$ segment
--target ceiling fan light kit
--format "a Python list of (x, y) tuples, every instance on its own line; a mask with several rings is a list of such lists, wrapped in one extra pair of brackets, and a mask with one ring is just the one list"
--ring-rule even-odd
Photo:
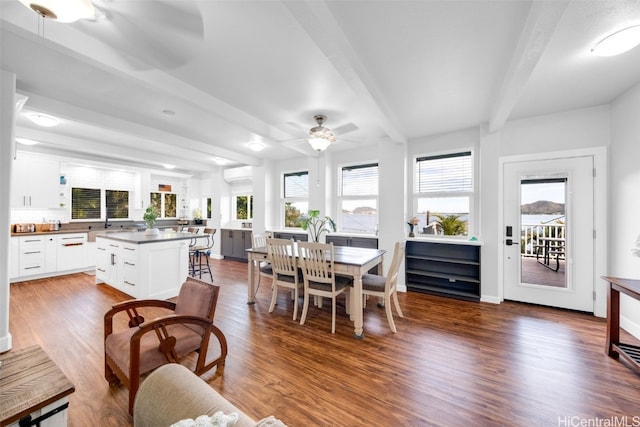
[(618, 31), (611, 34), (602, 39), (593, 47), (591, 51), (594, 55), (601, 56), (613, 56), (621, 54), (634, 48), (640, 44), (640, 25), (635, 25)]
[(90, 0), (19, 0), (24, 6), (32, 10), (42, 17), (64, 23), (74, 22), (80, 19), (92, 19), (95, 15), (95, 10), (93, 5)]
[(327, 119), (325, 115), (318, 115), (314, 116), (314, 118), (319, 126), (310, 129), (309, 134), (309, 139), (308, 141), (314, 150), (319, 151), (323, 151), (327, 149), (330, 145), (336, 141), (336, 139), (332, 132), (327, 128), (323, 126), (324, 123)]

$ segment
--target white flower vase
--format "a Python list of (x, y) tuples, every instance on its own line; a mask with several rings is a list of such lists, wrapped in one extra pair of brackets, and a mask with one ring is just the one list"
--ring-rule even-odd
[(154, 227), (152, 228), (147, 228), (144, 233), (145, 236), (154, 236), (159, 235), (159, 229)]

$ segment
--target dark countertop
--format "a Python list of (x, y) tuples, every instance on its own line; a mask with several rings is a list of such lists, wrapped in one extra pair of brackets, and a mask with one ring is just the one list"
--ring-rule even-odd
[(56, 231), (40, 231), (24, 233), (17, 233), (11, 232), (11, 237), (29, 236), (40, 235), (54, 235), (63, 234), (84, 233), (88, 233), (89, 230), (83, 229), (85, 230), (79, 229), (74, 230), (72, 229), (63, 229)]
[(185, 232), (177, 232), (170, 230), (162, 230), (156, 235), (145, 235), (144, 231), (136, 232), (106, 232), (102, 234), (98, 233), (96, 237), (104, 238), (124, 242), (137, 244), (158, 243), (171, 241), (188, 240), (198, 237), (197, 235)]

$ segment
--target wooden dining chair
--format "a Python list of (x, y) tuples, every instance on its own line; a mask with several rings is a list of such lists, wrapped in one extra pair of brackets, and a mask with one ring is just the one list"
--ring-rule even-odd
[[(309, 297), (312, 295), (322, 298), (326, 297), (331, 298), (332, 304), (332, 323), (331, 332), (335, 334), (336, 306), (336, 302), (337, 296), (350, 290), (350, 286), (353, 282), (352, 278), (335, 275), (334, 258), (334, 252), (333, 243), (298, 242), (299, 258), (299, 262), (303, 273), (304, 291), (304, 297), (303, 310), (300, 323), (302, 326), (305, 322), (309, 305)], [(348, 293), (346, 306), (348, 311), (349, 301)]]
[[(267, 240), (273, 238), (273, 234), (270, 232), (265, 232), (263, 233), (252, 233), (252, 248), (263, 248), (267, 246)], [(273, 274), (272, 269), (270, 262), (266, 261), (261, 261), (257, 264), (258, 274), (258, 279), (257, 283), (256, 292), (260, 285), (261, 277), (272, 277)]]
[(380, 297), (383, 301), (390, 328), (393, 333), (397, 332), (393, 317), (391, 306), (391, 298), (393, 297), (394, 304), (399, 317), (404, 317), (398, 302), (397, 293), (397, 282), (399, 269), (404, 259), (406, 242), (402, 241), (395, 244), (393, 258), (389, 270), (385, 276), (370, 274), (364, 274), (362, 277), (363, 308), (366, 307), (366, 301), (369, 296)]
[(294, 255), (294, 244), (293, 240), (271, 238), (266, 240), (267, 253), (268, 259), (271, 266), (273, 284), (272, 297), (268, 313), (272, 313), (277, 303), (278, 291), (278, 287), (284, 287), (292, 292), (294, 305), (293, 312), (293, 320), (297, 319), (299, 293), (299, 289), (303, 286), (303, 282), (301, 274), (299, 270), (297, 259)]

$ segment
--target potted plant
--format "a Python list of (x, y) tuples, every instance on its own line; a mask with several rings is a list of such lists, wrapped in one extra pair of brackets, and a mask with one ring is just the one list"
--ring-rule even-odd
[(159, 233), (159, 229), (155, 228), (156, 220), (158, 216), (158, 212), (154, 206), (147, 207), (143, 216), (143, 220), (144, 220), (147, 228), (145, 231), (145, 235), (155, 235)]
[(198, 225), (202, 224), (202, 214), (200, 209), (198, 208), (196, 208), (193, 213), (194, 219), (195, 224)]
[(449, 215), (435, 214), (436, 220), (444, 235), (462, 235), (466, 233), (467, 229), (466, 227), (467, 225), (465, 221), (461, 220), (459, 215)]
[(336, 231), (336, 225), (333, 219), (328, 216), (321, 218), (319, 210), (309, 210), (306, 216), (301, 219), (301, 226), (304, 230), (308, 230), (312, 242), (318, 242), (321, 235), (325, 232)]

